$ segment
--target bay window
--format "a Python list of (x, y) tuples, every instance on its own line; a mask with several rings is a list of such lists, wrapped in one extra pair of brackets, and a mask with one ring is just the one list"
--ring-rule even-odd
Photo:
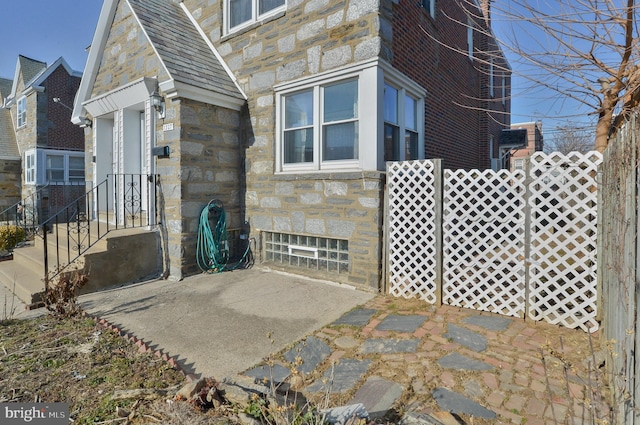
[(385, 161), (419, 159), (424, 157), (424, 98), (427, 91), (384, 61), (371, 60), (274, 86), (276, 105), (276, 136), (275, 145), (276, 173), (348, 172), (368, 170), (385, 170)]
[(47, 184), (58, 185), (70, 184), (85, 181), (85, 160), (83, 152), (47, 149), (33, 149), (25, 153), (25, 184), (43, 185)]

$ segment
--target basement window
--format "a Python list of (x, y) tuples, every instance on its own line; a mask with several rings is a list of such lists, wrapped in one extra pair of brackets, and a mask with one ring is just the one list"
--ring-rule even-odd
[(337, 274), (349, 272), (348, 241), (321, 237), (297, 235), (279, 233), (263, 232), (265, 260), (269, 262)]

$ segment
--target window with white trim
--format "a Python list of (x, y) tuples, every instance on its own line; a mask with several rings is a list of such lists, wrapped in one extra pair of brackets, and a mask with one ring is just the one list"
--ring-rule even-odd
[(232, 32), (259, 21), (286, 9), (286, 0), (225, 0), (226, 20), (226, 26), (227, 32)]
[(25, 157), (24, 161), (25, 167), (25, 184), (36, 184), (36, 150), (32, 150), (25, 152)]
[(419, 155), (418, 106), (418, 100), (406, 93), (406, 90), (402, 88), (397, 88), (385, 82), (384, 91), (384, 145), (385, 161), (397, 161), (418, 159)]
[(426, 90), (409, 78), (385, 62), (370, 60), (275, 86), (276, 113), (275, 168), (276, 173), (298, 173), (302, 172), (384, 170), (386, 161), (391, 157), (407, 160), (424, 158), (424, 100)]
[(25, 183), (41, 185), (48, 184), (60, 185), (69, 184), (74, 184), (85, 180), (85, 163), (84, 152), (42, 149), (34, 150), (25, 152)]
[(345, 80), (318, 85), (299, 91), (282, 95), (281, 99), (282, 131), (280, 136), (282, 141), (282, 170), (311, 169), (323, 169), (330, 165), (353, 164), (359, 157), (358, 79), (351, 78)]
[(20, 128), (26, 126), (26, 120), (27, 116), (26, 111), (26, 104), (27, 104), (25, 95), (18, 100), (17, 105), (17, 127)]
[(65, 159), (64, 155), (60, 155), (46, 154), (46, 181), (50, 183), (59, 182), (65, 182)]

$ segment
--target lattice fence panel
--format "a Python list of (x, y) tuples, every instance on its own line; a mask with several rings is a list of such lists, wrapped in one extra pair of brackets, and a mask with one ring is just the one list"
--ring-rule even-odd
[(389, 284), (391, 295), (407, 298), (418, 298), (430, 303), (436, 303), (436, 250), (434, 180), (434, 164), (429, 161), (390, 162), (387, 168), (388, 210)]
[(524, 271), (524, 242), (525, 221), (524, 212), (525, 174), (520, 171), (445, 170), (445, 178), (443, 206), (443, 303), (519, 317), (523, 317), (525, 310)]
[(596, 318), (597, 285), (596, 242), (597, 204), (596, 178), (597, 168), (603, 158), (597, 151), (584, 154), (573, 152), (568, 155), (558, 153), (548, 154), (536, 153), (531, 157), (530, 170), (531, 178), (529, 204), (531, 210), (530, 285), (529, 299), (530, 309), (529, 316), (535, 320), (542, 320), (572, 328), (581, 328), (586, 331), (594, 331), (598, 329)]

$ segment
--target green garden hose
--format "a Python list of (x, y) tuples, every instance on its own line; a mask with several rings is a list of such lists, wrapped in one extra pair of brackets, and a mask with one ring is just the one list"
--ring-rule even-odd
[[(251, 266), (253, 262), (249, 243), (243, 255), (240, 260), (232, 264), (229, 263), (230, 259), (229, 243), (228, 239), (226, 221), (226, 214), (222, 202), (218, 200), (211, 200), (201, 212), (198, 230), (196, 257), (198, 266), (203, 272), (216, 273), (229, 270), (233, 270), (241, 267), (245, 268)], [(211, 221), (215, 221), (215, 225), (213, 229), (211, 227)]]

